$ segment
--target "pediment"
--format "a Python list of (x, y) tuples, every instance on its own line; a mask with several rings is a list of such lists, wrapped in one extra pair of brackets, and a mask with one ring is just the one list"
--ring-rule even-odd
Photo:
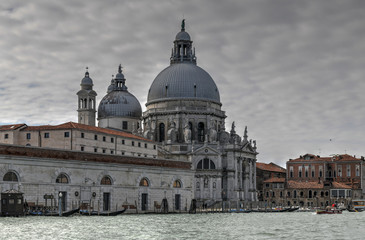
[(212, 147), (208, 146), (202, 146), (202, 147), (195, 149), (192, 153), (192, 154), (197, 155), (215, 155), (220, 154), (220, 151)]

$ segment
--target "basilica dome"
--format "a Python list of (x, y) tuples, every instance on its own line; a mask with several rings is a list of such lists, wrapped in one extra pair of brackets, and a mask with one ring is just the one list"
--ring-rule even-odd
[(113, 117), (125, 117), (140, 118), (142, 115), (142, 111), (140, 103), (134, 95), (128, 92), (125, 82), (126, 81), (122, 73), (121, 66), (119, 66), (118, 74), (116, 76), (111, 82), (111, 84), (108, 88), (108, 92), (106, 96), (100, 101), (98, 109), (98, 119), (108, 118)]
[(152, 103), (168, 100), (195, 99), (210, 101), (220, 104), (220, 97), (218, 89), (212, 77), (204, 70), (196, 65), (196, 61), (195, 50), (192, 46), (193, 41), (191, 41), (190, 35), (185, 30), (185, 22), (183, 20), (180, 32), (176, 35), (170, 59), (170, 66), (161, 71), (154, 80), (149, 90), (146, 107), (147, 106)]
[(193, 63), (184, 63), (172, 64), (161, 72), (158, 75), (153, 82), (148, 93), (148, 103), (169, 99), (199, 99), (211, 101), (218, 103), (220, 103), (220, 98), (218, 89), (214, 81), (207, 72)]

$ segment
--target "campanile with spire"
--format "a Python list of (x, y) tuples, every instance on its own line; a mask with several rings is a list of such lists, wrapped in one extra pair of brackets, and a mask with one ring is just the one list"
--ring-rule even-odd
[(84, 124), (92, 126), (95, 126), (96, 106), (96, 98), (97, 94), (93, 89), (93, 82), (89, 75), (88, 68), (86, 68), (85, 76), (84, 77), (81, 81), (81, 90), (77, 92), (78, 98), (78, 123)]

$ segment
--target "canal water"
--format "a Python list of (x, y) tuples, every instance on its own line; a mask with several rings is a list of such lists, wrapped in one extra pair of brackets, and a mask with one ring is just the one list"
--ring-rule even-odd
[(221, 239), (225, 240), (236, 239), (335, 239), (365, 239), (365, 213), (352, 213), (346, 212), (342, 214), (328, 215), (317, 215), (313, 213), (295, 212), (291, 213), (242, 213), (184, 214), (176, 214), (160, 215), (156, 214), (138, 215), (121, 215), (113, 217), (87, 216), (57, 217), (44, 217), (0, 218), (0, 239), (96, 239), (100, 240), (105, 239), (189, 239)]

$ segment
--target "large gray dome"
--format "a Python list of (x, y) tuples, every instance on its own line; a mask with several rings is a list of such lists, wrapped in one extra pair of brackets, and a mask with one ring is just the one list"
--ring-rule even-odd
[(152, 102), (170, 99), (201, 99), (215, 102), (220, 104), (220, 97), (218, 89), (214, 81), (208, 73), (193, 63), (180, 63), (176, 64), (172, 64), (157, 75), (150, 88), (148, 95), (147, 105)]
[(141, 106), (139, 102), (135, 96), (127, 91), (112, 91), (107, 94), (101, 101), (98, 108), (98, 119), (110, 117), (131, 117), (140, 118), (142, 115), (142, 111)]

